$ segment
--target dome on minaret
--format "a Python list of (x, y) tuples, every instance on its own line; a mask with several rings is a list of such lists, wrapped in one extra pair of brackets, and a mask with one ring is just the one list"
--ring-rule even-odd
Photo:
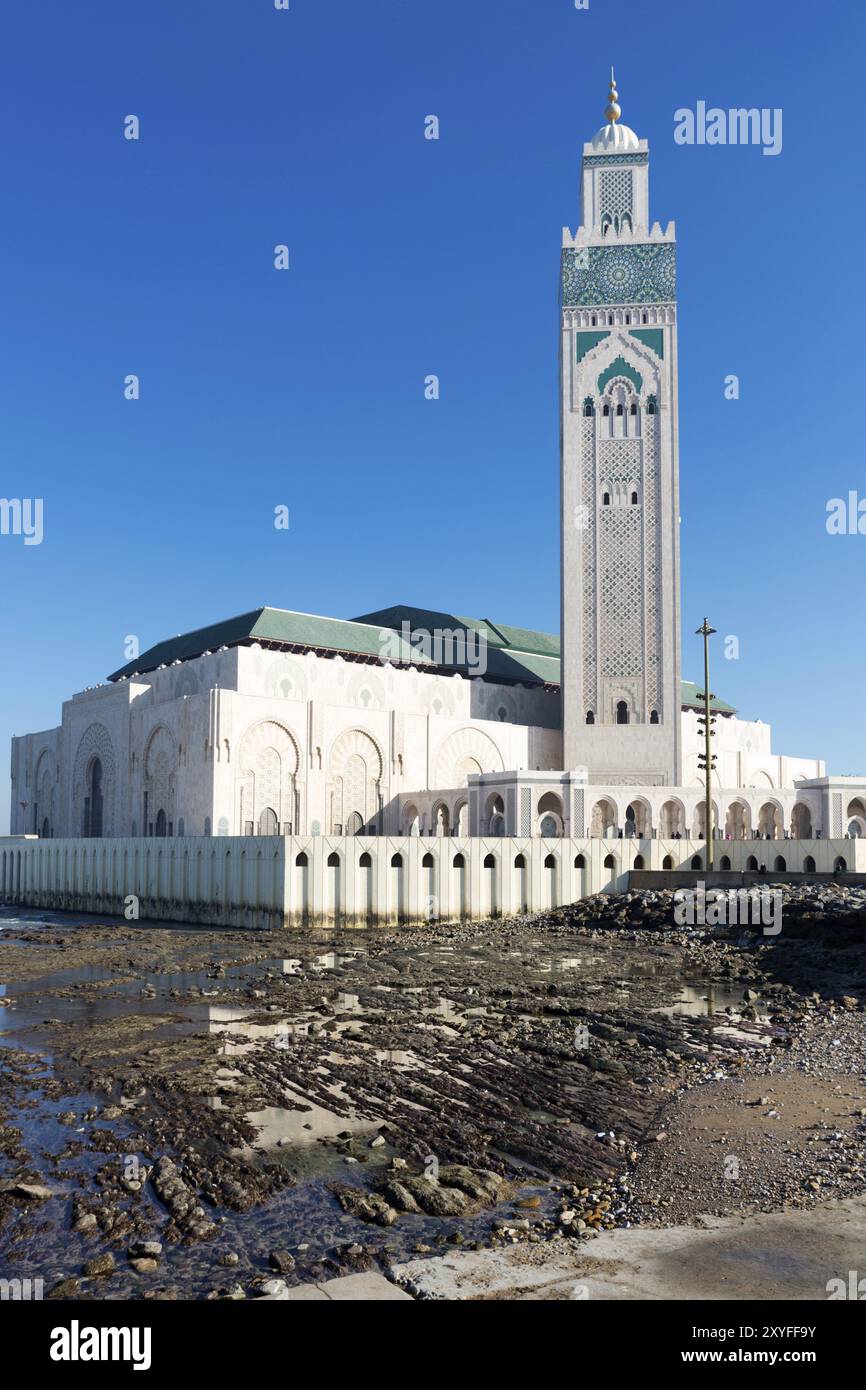
[(618, 94), (615, 82), (614, 72), (612, 67), (609, 87), (608, 102), (605, 112), (606, 124), (596, 133), (591, 143), (593, 150), (600, 152), (618, 153), (639, 149), (639, 138), (632, 129), (620, 123), (621, 109), (618, 103)]

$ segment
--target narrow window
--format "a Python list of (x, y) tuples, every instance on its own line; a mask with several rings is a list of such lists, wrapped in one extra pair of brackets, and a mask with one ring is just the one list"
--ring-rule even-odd
[(621, 699), (616, 706), (616, 724), (629, 724), (629, 711), (627, 702)]
[(595, 718), (594, 711), (588, 710), (586, 716), (586, 725), (593, 725), (595, 722)]

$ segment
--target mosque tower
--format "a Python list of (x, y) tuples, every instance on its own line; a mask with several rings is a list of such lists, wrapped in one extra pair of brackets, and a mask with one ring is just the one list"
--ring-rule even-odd
[(581, 225), (574, 236), (564, 228), (561, 273), (561, 599), (564, 768), (586, 767), (590, 783), (678, 785), (681, 781), (680, 596), (676, 282), (675, 224), (649, 226), (648, 143), (623, 124), (612, 70), (605, 124), (583, 149)]

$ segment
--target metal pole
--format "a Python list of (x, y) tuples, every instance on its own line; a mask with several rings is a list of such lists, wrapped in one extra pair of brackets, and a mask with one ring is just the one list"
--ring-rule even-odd
[(705, 821), (707, 840), (707, 869), (711, 871), (713, 867), (712, 789), (711, 778), (712, 765), (711, 756), (711, 734), (710, 711), (711, 706), (709, 668), (709, 630), (706, 618), (703, 626), (705, 688), (705, 752), (706, 774), (706, 798)]
[(711, 627), (705, 616), (701, 629), (697, 629), (697, 635), (702, 635), (704, 643), (704, 689), (703, 693), (705, 734), (705, 751), (704, 755), (705, 773), (705, 822), (706, 844), (706, 868), (712, 870), (714, 859), (712, 801), (712, 755), (711, 750), (712, 728), (711, 705), (712, 697), (709, 678), (709, 636), (714, 634), (716, 630)]

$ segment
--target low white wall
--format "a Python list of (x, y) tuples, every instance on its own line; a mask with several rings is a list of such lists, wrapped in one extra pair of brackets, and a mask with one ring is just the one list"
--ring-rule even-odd
[[(629, 870), (703, 867), (703, 845), (696, 841), (508, 838), (330, 837), (327, 836), (38, 840), (34, 837), (0, 837), (0, 903), (122, 916), (128, 899), (135, 898), (134, 911), (140, 918), (247, 927), (337, 923), (349, 926), (402, 921), (488, 917), (546, 910), (601, 891), (623, 891)], [(832, 872), (840, 857), (848, 871), (866, 872), (866, 841), (836, 840), (715, 842), (715, 868), (726, 855), (733, 870), (764, 866), (769, 870)]]

